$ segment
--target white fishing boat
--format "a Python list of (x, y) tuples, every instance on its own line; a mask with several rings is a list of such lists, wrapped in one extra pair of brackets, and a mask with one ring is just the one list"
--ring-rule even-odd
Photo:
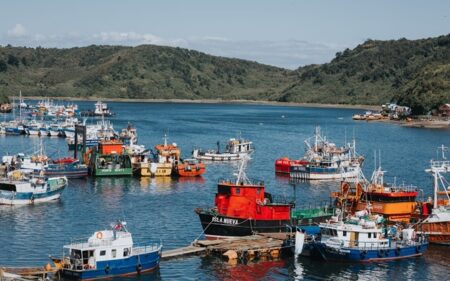
[(63, 267), (61, 271), (63, 277), (78, 280), (109, 278), (124, 275), (139, 274), (156, 269), (159, 265), (162, 248), (162, 243), (150, 243), (142, 245), (136, 245), (133, 240), (132, 235), (127, 229), (125, 221), (119, 221), (115, 224), (112, 224), (110, 230), (95, 231), (88, 239), (81, 239), (64, 246), (64, 255), (62, 259), (61, 258)]
[(377, 215), (373, 216), (366, 212), (357, 212), (356, 216), (343, 220), (339, 213), (328, 222), (319, 224), (321, 231), (321, 237), (320, 241), (315, 241), (311, 244), (324, 260), (331, 261), (358, 262), (366, 262), (394, 260), (420, 256), (425, 252), (428, 246), (428, 242), (425, 235), (416, 235), (415, 230), (407, 227), (398, 232), (396, 228), (391, 228), (391, 232), (379, 226), (383, 223), (383, 218)]
[(228, 142), (226, 146), (224, 151), (220, 151), (220, 142), (217, 142), (217, 150), (213, 150), (203, 151), (200, 149), (193, 149), (193, 158), (198, 160), (211, 161), (235, 161), (243, 159), (243, 157), (249, 155), (254, 151), (253, 146), (251, 141), (240, 138), (236, 139), (232, 137)]
[(67, 177), (53, 177), (49, 178), (39, 177), (34, 177), (28, 178), (20, 171), (13, 171), (8, 174), (8, 178), (2, 179), (0, 181), (0, 204), (11, 205), (21, 205), (38, 203), (51, 201), (60, 198), (61, 194), (68, 182)]
[(40, 135), (40, 128), (43, 127), (43, 123), (38, 122), (35, 120), (31, 120), (33, 121), (28, 122), (27, 126), (26, 124), (25, 133), (28, 135), (32, 135), (36, 136)]
[(450, 184), (442, 174), (450, 172), (450, 161), (447, 160), (445, 156), (446, 147), (441, 146), (442, 154), (442, 160), (432, 160), (430, 164), (430, 168), (425, 171), (433, 175), (434, 189), (433, 208), (430, 216), (417, 225), (418, 232), (423, 233), (429, 236), (430, 243), (433, 243), (446, 245), (450, 245)]
[(302, 160), (296, 161), (289, 161), (289, 159), (277, 159), (275, 164), (277, 172), (283, 170), (289, 170), (290, 177), (294, 179), (309, 180), (341, 180), (347, 178), (355, 178), (360, 174), (361, 168), (364, 158), (356, 153), (356, 144), (355, 140), (350, 144), (340, 147), (329, 141), (321, 133), (320, 127), (316, 127), (314, 136), (305, 140), (307, 150)]
[(114, 113), (111, 112), (106, 103), (99, 101), (96, 103), (95, 104), (95, 108), (93, 112), (92, 110), (86, 111), (81, 113), (82, 116), (87, 116), (110, 117), (114, 116)]
[(59, 136), (60, 135), (62, 130), (59, 124), (57, 123), (53, 123), (49, 125), (48, 130), (48, 136), (55, 137)]

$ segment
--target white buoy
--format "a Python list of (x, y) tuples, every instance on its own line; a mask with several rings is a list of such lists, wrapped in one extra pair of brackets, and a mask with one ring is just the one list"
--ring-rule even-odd
[(298, 230), (296, 231), (295, 242), (295, 256), (297, 257), (302, 253), (303, 249), (303, 247), (305, 239), (305, 234), (302, 232)]

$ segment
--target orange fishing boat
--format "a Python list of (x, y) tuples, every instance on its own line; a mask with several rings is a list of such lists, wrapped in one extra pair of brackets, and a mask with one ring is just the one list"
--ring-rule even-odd
[(176, 143), (170, 144), (167, 143), (167, 137), (165, 134), (164, 139), (164, 144), (159, 144), (155, 146), (155, 150), (156, 149), (161, 161), (159, 162), (170, 163), (175, 163), (175, 161), (179, 161), (181, 152)]
[(348, 212), (353, 213), (359, 211), (366, 210), (369, 205), (371, 213), (382, 215), (387, 220), (391, 222), (402, 222), (409, 223), (410, 219), (414, 215), (417, 208), (416, 198), (418, 195), (418, 188), (413, 186), (400, 186), (384, 183), (383, 177), (385, 172), (379, 168), (372, 174), (372, 179), (370, 183), (365, 179), (354, 181), (345, 181), (341, 182), (340, 191), (332, 193), (331, 196), (337, 199), (337, 205), (345, 205)]
[(172, 174), (176, 176), (183, 177), (192, 177), (199, 176), (205, 172), (205, 165), (202, 163), (194, 159), (189, 159), (182, 161), (180, 158), (181, 151), (176, 144), (177, 143), (169, 144), (167, 142), (167, 137), (165, 134), (164, 139), (164, 144), (156, 145), (155, 148), (157, 152), (158, 156), (158, 165), (171, 165), (168, 168)]
[(174, 174), (180, 177), (194, 177), (202, 175), (205, 171), (205, 164), (195, 159), (185, 159), (182, 163), (176, 164), (174, 167)]

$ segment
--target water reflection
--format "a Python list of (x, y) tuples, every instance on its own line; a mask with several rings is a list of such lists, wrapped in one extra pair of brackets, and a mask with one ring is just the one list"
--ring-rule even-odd
[(280, 273), (280, 268), (285, 268), (286, 260), (274, 260), (266, 261), (260, 260), (256, 262), (249, 262), (245, 264), (241, 263), (233, 264), (228, 263), (218, 258), (212, 257), (210, 258), (202, 258), (202, 267), (207, 268), (212, 268), (211, 275), (217, 280), (250, 280), (259, 280), (268, 279), (283, 280), (288, 276), (281, 272)]

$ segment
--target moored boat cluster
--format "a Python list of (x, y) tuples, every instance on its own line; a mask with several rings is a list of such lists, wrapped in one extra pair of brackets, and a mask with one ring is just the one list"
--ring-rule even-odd
[[(5, 177), (0, 183), (0, 204), (33, 204), (59, 198), (69, 178), (119, 176), (156, 177), (172, 176), (177, 177), (198, 177), (204, 174), (208, 164), (214, 161), (227, 162), (238, 161), (239, 167), (235, 178), (220, 180), (218, 184), (213, 207), (195, 209), (206, 238), (213, 239), (273, 233), (291, 233), (285, 243), (295, 254), (328, 260), (359, 262), (381, 261), (419, 256), (426, 251), (429, 243), (450, 244), (449, 214), (450, 210), (449, 190), (443, 175), (450, 171), (450, 162), (445, 160), (445, 147), (441, 147), (443, 160), (433, 161), (427, 171), (434, 177), (434, 197), (424, 202), (418, 202), (419, 188), (411, 186), (386, 183), (381, 166), (376, 168), (369, 180), (361, 172), (365, 157), (357, 153), (355, 141), (341, 146), (336, 145), (323, 135), (318, 126), (313, 136), (305, 140), (306, 152), (297, 159), (282, 157), (275, 161), (275, 173), (288, 175), (293, 181), (326, 180), (338, 187), (330, 196), (330, 201), (325, 204), (303, 208), (296, 205), (296, 199), (268, 193), (264, 181), (249, 179), (246, 174), (247, 164), (254, 149), (252, 141), (240, 137), (229, 139), (223, 150), (217, 142), (217, 149), (205, 150), (195, 148), (189, 158), (182, 158), (181, 148), (175, 143), (169, 143), (166, 134), (161, 144), (157, 144), (151, 149), (139, 144), (137, 130), (130, 124), (119, 133), (114, 130), (113, 123), (104, 119), (114, 114), (106, 114), (104, 104), (96, 104), (102, 118), (93, 126), (74, 121), (71, 132), (66, 134), (68, 149), (74, 152), (74, 157), (51, 159), (45, 154), (42, 142), (37, 152), (27, 155), (23, 153), (3, 157), (0, 171)], [(117, 221), (110, 229), (98, 231), (82, 241), (74, 241), (64, 246), (65, 256), (52, 259), (64, 276), (79, 279), (101, 278), (127, 274), (139, 274), (153, 269), (159, 265), (162, 248), (162, 242), (139, 246), (135, 244), (124, 221)], [(30, 131), (31, 121), (22, 127)]]

